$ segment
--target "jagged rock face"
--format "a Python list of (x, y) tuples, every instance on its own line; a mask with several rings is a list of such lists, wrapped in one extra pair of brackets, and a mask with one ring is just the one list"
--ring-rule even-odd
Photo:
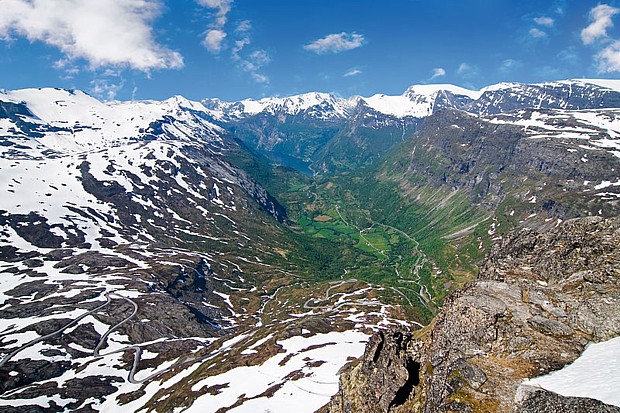
[(522, 84), (515, 84), (511, 86), (484, 91), (480, 98), (464, 107), (468, 112), (484, 115), (501, 113), (524, 108), (568, 109), (572, 110), (609, 107), (617, 107), (620, 103), (620, 93), (591, 84), (574, 82), (557, 82), (553, 83), (528, 85)]
[(600, 126), (604, 123), (620, 116), (620, 111), (613, 109), (590, 111), (567, 111), (527, 109), (497, 116), (479, 117), (461, 111), (446, 109), (427, 118), (416, 134), (401, 147), (383, 166), (381, 174), (398, 183), (405, 193), (428, 188), (455, 192), (514, 223), (534, 227), (556, 225), (557, 220), (592, 215), (614, 217), (620, 213), (620, 194), (615, 192), (620, 182), (620, 159), (614, 132)]
[(567, 412), (610, 413), (615, 413), (620, 412), (620, 408), (608, 405), (597, 400), (588, 398), (568, 397), (564, 397), (552, 392), (539, 388), (525, 386), (521, 386), (519, 395), (516, 400), (516, 411), (519, 413), (563, 413)]
[[(346, 384), (346, 387), (341, 387), (339, 394), (335, 397), (330, 411), (337, 412), (384, 412), (404, 404), (420, 383), (420, 359), (407, 350), (414, 344), (411, 333), (392, 330), (378, 332), (372, 337), (359, 364), (341, 376), (341, 385)], [(353, 398), (347, 396), (352, 392), (360, 396)]]
[[(619, 411), (597, 402), (567, 399), (552, 393), (520, 391), (517, 405), (515, 399), (522, 379), (535, 377), (560, 368), (576, 359), (589, 341), (604, 341), (620, 334), (620, 219), (586, 218), (568, 221), (553, 231), (540, 233), (530, 230), (522, 230), (511, 234), (493, 246), (485, 261), (478, 279), (466, 285), (464, 289), (450, 297), (433, 323), (424, 330), (414, 333), (392, 332), (373, 337), (363, 359), (341, 376), (340, 392), (332, 401), (329, 411), (333, 413), (350, 411), (389, 412), (417, 411), (424, 412), (488, 412), (587, 411), (592, 406), (600, 411)], [(406, 369), (407, 363), (416, 363), (418, 369)]]

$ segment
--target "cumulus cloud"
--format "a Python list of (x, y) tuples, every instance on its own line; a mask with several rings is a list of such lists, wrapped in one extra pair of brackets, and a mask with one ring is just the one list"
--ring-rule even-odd
[(215, 20), (210, 24), (209, 29), (205, 32), (205, 36), (202, 42), (203, 46), (210, 52), (214, 54), (218, 54), (222, 51), (227, 33), (223, 30), (228, 20), (228, 15), (232, 7), (233, 0), (196, 0), (199, 5), (215, 10)]
[(216, 10), (216, 19), (213, 25), (214, 28), (221, 29), (226, 23), (228, 18), (227, 16), (230, 11), (233, 0), (196, 0), (202, 6)]
[(202, 43), (211, 53), (217, 54), (221, 52), (223, 42), (227, 35), (223, 30), (217, 29), (211, 29), (213, 30), (208, 30)]
[(304, 49), (320, 55), (331, 53), (339, 53), (361, 47), (365, 41), (363, 35), (355, 33), (349, 33), (343, 32), (336, 34), (330, 34), (322, 38), (320, 38), (308, 44), (304, 45)]
[(530, 36), (536, 39), (545, 38), (547, 35), (547, 33), (537, 28), (531, 28), (529, 32)]
[(600, 4), (592, 9), (589, 15), (591, 23), (581, 31), (581, 38), (584, 44), (591, 44), (598, 39), (607, 37), (607, 30), (613, 26), (612, 17), (620, 12), (620, 9), (604, 4)]
[(582, 41), (585, 45), (597, 45), (599, 50), (595, 57), (598, 72), (603, 73), (620, 72), (620, 40), (610, 39), (607, 32), (613, 25), (612, 19), (615, 15), (620, 13), (620, 9), (604, 4), (599, 4), (590, 11), (589, 16), (590, 24), (580, 32)]
[(160, 13), (161, 6), (159, 0), (126, 1), (120, 0), (95, 1), (91, 0), (4, 0), (0, 17), (0, 38), (7, 40), (17, 37), (24, 37), (32, 42), (39, 41), (59, 49), (69, 60), (83, 59), (93, 68), (109, 66), (127, 67), (146, 72), (154, 69), (183, 68), (183, 59), (180, 53), (171, 50), (157, 43), (153, 37), (151, 23)]
[(553, 27), (555, 22), (555, 20), (553, 18), (544, 16), (542, 17), (540, 17), (534, 18), (534, 22), (539, 25), (549, 27)]
[(620, 72), (620, 40), (615, 40), (597, 54), (595, 58), (597, 63), (598, 72), (603, 73)]
[(355, 68), (353, 68), (349, 70), (344, 74), (344, 77), (349, 77), (356, 76), (362, 73), (363, 73), (362, 70)]
[(433, 73), (430, 79), (431, 80), (433, 80), (439, 77), (445, 76), (446, 74), (446, 73), (445, 69), (441, 68), (435, 68), (434, 70), (433, 68)]

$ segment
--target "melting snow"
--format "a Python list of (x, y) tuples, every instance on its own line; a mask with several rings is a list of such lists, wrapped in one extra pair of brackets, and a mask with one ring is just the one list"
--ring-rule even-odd
[(605, 342), (592, 344), (587, 347), (580, 357), (571, 364), (558, 371), (546, 375), (523, 382), (527, 385), (539, 386), (545, 389), (567, 396), (593, 398), (615, 406), (620, 406), (620, 336)]
[[(363, 353), (368, 336), (360, 331), (347, 331), (345, 332), (333, 332), (306, 337), (298, 336), (278, 341), (286, 353), (278, 353), (259, 366), (245, 366), (236, 368), (225, 373), (204, 379), (192, 386), (192, 391), (198, 391), (206, 386), (227, 385), (218, 395), (205, 394), (197, 399), (187, 412), (196, 412), (213, 411), (233, 405), (243, 394), (247, 398), (256, 397), (275, 385), (281, 385), (271, 397), (261, 397), (246, 401), (230, 412), (251, 412), (270, 411), (274, 413), (303, 412), (313, 412), (325, 405), (338, 390), (338, 371), (346, 363), (349, 356), (358, 357)], [(297, 380), (285, 380), (286, 375), (299, 370), (304, 376)]]

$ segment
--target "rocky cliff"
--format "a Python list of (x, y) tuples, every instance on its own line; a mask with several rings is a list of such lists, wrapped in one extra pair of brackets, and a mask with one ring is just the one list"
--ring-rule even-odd
[(331, 413), (350, 412), (586, 412), (619, 412), (620, 408), (606, 405), (596, 400), (564, 397), (544, 390), (521, 385), (524, 379), (538, 376), (560, 368), (576, 359), (588, 343), (607, 340), (620, 334), (620, 219), (583, 218), (567, 221), (554, 230), (543, 233), (527, 230), (516, 231), (497, 241), (485, 259), (478, 278), (447, 299), (441, 312), (429, 326), (417, 331), (388, 330), (376, 334), (370, 341), (362, 358), (348, 367), (341, 376), (339, 392), (325, 409)]

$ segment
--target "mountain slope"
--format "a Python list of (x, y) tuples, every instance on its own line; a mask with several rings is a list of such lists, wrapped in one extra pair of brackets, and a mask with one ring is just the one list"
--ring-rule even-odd
[(410, 87), (400, 96), (378, 95), (345, 99), (326, 94), (313, 93), (282, 98), (269, 98), (228, 103), (213, 99), (203, 100), (210, 117), (221, 126), (231, 131), (247, 145), (275, 162), (309, 173), (323, 174), (345, 171), (377, 162), (384, 154), (415, 132), (423, 120), (443, 109), (457, 109), (478, 115), (494, 115), (525, 108), (578, 110), (620, 107), (620, 81), (587, 80), (570, 80), (530, 85), (506, 83), (489, 86), (477, 92), (451, 85), (418, 85)]
[[(301, 389), (290, 391), (292, 376), (320, 373), (329, 386), (320, 386), (319, 394), (335, 392), (335, 375), (346, 359), (342, 354), (359, 354), (372, 326), (388, 322), (395, 309), (377, 300), (381, 288), (349, 279), (332, 285), (307, 276), (314, 264), (299, 252), (312, 251), (312, 245), (281, 224), (288, 218), (282, 206), (245, 171), (228, 160), (249, 155), (221, 128), (209, 122), (202, 106), (177, 97), (163, 102), (101, 103), (81, 92), (51, 89), (4, 92), (0, 97), (1, 170), (0, 231), (0, 407), (4, 411), (44, 411), (127, 409), (134, 412), (164, 397), (175, 407), (188, 406), (201, 397), (224, 407), (247, 402), (267, 404), (266, 389), (286, 401), (299, 396)], [(199, 385), (209, 376), (220, 389), (227, 386), (226, 375), (242, 365), (256, 372), (274, 356), (271, 374), (278, 376), (279, 388), (271, 388), (274, 380), (256, 380), (256, 394), (231, 389), (213, 400), (212, 385)], [(328, 395), (316, 397), (307, 407), (325, 404)]]
[[(301, 411), (314, 411), (336, 392), (338, 371), (351, 357), (360, 355), (370, 334), (391, 325), (422, 326), (440, 309), (445, 295), (472, 278), (486, 249), (516, 226), (556, 233), (566, 219), (583, 216), (616, 217), (620, 206), (620, 113), (616, 101), (616, 82), (565, 81), (539, 85), (502, 85), (474, 92), (447, 85), (412, 87), (403, 96), (342, 99), (321, 93), (232, 103), (209, 100), (194, 103), (178, 96), (162, 102), (100, 102), (81, 92), (56, 89), (0, 91), (0, 383), (0, 409), (47, 411), (116, 409), (170, 411), (178, 408), (283, 411), (302, 400)], [(311, 174), (271, 165), (266, 158)]]
[(327, 410), (332, 413), (348, 411), (379, 412), (431, 412), (464, 411), (486, 412), (585, 411), (616, 412), (620, 409), (592, 399), (563, 397), (522, 383), (524, 379), (541, 375), (569, 364), (578, 357), (588, 343), (603, 341), (620, 335), (618, 310), (614, 303), (619, 299), (618, 280), (619, 219), (605, 220), (595, 217), (568, 221), (551, 231), (539, 232), (528, 230), (517, 231), (496, 242), (487, 258), (477, 279), (449, 298), (433, 323), (420, 331), (394, 330), (378, 333), (371, 340), (362, 359), (351, 365), (341, 377), (340, 391)]

